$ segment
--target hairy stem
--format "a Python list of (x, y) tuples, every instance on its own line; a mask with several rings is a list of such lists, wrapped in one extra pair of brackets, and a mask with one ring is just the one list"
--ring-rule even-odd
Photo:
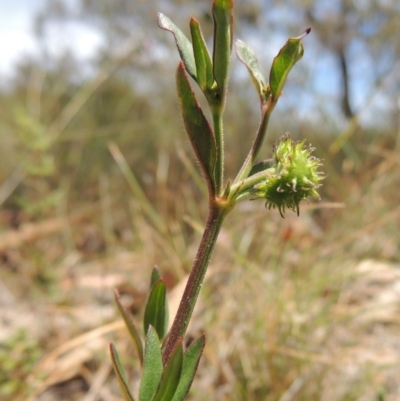
[(236, 183), (246, 178), (250, 172), (257, 158), (263, 144), (269, 122), (269, 118), (276, 104), (277, 103), (270, 100), (262, 106), (262, 117), (260, 125), (257, 134), (256, 138), (248, 155), (242, 167), (234, 181)]
[(217, 195), (220, 195), (222, 190), (223, 180), (224, 153), (223, 150), (224, 149), (223, 136), (222, 111), (220, 107), (216, 107), (212, 109), (213, 123), (216, 142), (217, 149), (216, 150), (217, 157), (216, 158), (215, 174), (216, 192)]
[(265, 181), (268, 178), (275, 173), (276, 169), (272, 167), (258, 173), (254, 174), (247, 178), (237, 183), (232, 185), (230, 191), (231, 194), (235, 194), (235, 199), (237, 200), (243, 195), (241, 194), (246, 194), (248, 189), (253, 187), (261, 182)]
[(177, 340), (184, 337), (187, 328), (196, 303), (211, 256), (213, 252), (222, 223), (228, 211), (212, 202), (210, 206), (208, 219), (206, 225), (200, 245), (179, 306), (178, 310), (164, 347), (163, 355), (164, 366), (169, 360)]

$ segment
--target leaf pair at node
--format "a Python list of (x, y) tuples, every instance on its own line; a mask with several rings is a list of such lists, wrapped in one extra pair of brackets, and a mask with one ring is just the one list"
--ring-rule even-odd
[(265, 104), (271, 97), (271, 101), (275, 103), (281, 94), (289, 73), (293, 66), (303, 57), (304, 51), (302, 40), (311, 30), (309, 27), (303, 34), (296, 38), (289, 38), (286, 43), (281, 49), (273, 61), (269, 76), (269, 83), (267, 83), (264, 76), (259, 69), (257, 56), (253, 50), (241, 40), (236, 40), (236, 53), (238, 58), (247, 68), (251, 78), (259, 96), (261, 104)]
[[(190, 21), (191, 42), (183, 33), (169, 18), (162, 14), (158, 14), (158, 23), (161, 28), (171, 32), (174, 36), (179, 53), (182, 61), (178, 67), (176, 76), (178, 93), (185, 127), (208, 187), (210, 199), (221, 193), (223, 177), (223, 161), (224, 157), (223, 148), (222, 113), (224, 108), (229, 68), (229, 63), (232, 46), (233, 0), (213, 0), (212, 13), (214, 21), (214, 31), (213, 54), (211, 58), (198, 21), (192, 17)], [(205, 96), (213, 117), (213, 129), (209, 124), (189, 83), (188, 74), (194, 79)]]
[(158, 15), (158, 23), (161, 28), (173, 33), (179, 53), (185, 69), (190, 76), (196, 81), (208, 100), (210, 104), (221, 104), (224, 98), (228, 76), (229, 65), (229, 61), (232, 45), (232, 23), (233, 17), (232, 12), (233, 4), (233, 0), (217, 0), (213, 2), (212, 12), (214, 21), (214, 39), (213, 58), (211, 59), (199, 22), (194, 18), (190, 19), (191, 42), (175, 24), (166, 16), (160, 13)]
[[(157, 268), (154, 268), (150, 279), (150, 292), (144, 315), (144, 326), (145, 340), (143, 346), (142, 339), (126, 309), (122, 306), (117, 290), (114, 295), (118, 309), (125, 322), (138, 355), (142, 369), (142, 373), (139, 391), (139, 401), (182, 401), (190, 389), (205, 343), (205, 334), (196, 340), (185, 352), (183, 348), (182, 339), (178, 339), (171, 357), (165, 366), (163, 365), (162, 352), (162, 341), (167, 333), (168, 323), (168, 308), (165, 282), (161, 277)], [(126, 401), (132, 401), (136, 400), (131, 390), (115, 346), (111, 343), (110, 348), (113, 366), (124, 397)]]

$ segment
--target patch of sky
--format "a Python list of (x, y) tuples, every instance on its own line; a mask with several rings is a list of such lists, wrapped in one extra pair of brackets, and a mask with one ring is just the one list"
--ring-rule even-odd
[(12, 72), (13, 66), (22, 54), (29, 54), (35, 51), (36, 47), (36, 43), (31, 33), (32, 15), (40, 8), (42, 1), (19, 0), (21, 1), (4, 1), (1, 3), (0, 24), (0, 36), (1, 50), (2, 54), (0, 60), (0, 74), (4, 76), (9, 76)]

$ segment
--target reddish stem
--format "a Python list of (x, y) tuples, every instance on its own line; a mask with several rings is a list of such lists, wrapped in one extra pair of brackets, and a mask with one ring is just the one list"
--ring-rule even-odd
[(163, 361), (164, 365), (169, 361), (177, 341), (184, 337), (198, 297), (211, 256), (213, 252), (222, 223), (227, 212), (225, 209), (212, 202), (203, 236), (190, 274), (177, 313), (170, 331), (165, 343), (163, 354)]

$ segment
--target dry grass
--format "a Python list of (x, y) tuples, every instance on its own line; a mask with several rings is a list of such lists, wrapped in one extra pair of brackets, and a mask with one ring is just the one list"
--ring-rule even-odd
[[(202, 234), (207, 208), (202, 179), (194, 165), (188, 143), (176, 144), (183, 136), (175, 101), (163, 100), (162, 110), (134, 93), (117, 77), (112, 81), (109, 76), (137, 46), (134, 39), (81, 90), (70, 90), (57, 71), (38, 89), (35, 73), (13, 98), (1, 99), (2, 148), (0, 152), (0, 202), (3, 206), (0, 215), (0, 399), (7, 401), (117, 401), (122, 399), (109, 361), (108, 342), (116, 342), (134, 388), (138, 385), (138, 363), (124, 327), (113, 304), (113, 289), (117, 287), (139, 326), (152, 266), (158, 264), (171, 291), (171, 306), (175, 309)], [(261, 202), (242, 203), (231, 213), (223, 227), (189, 334), (207, 333), (207, 344), (189, 400), (272, 401), (335, 401), (372, 400), (396, 401), (400, 399), (400, 279), (399, 192), (400, 183), (397, 133), (354, 135), (355, 125), (350, 123), (341, 149), (329, 152), (330, 136), (308, 138), (318, 149), (328, 172), (322, 202), (303, 206), (300, 217), (289, 213), (283, 221), (277, 212), (266, 211)], [(228, 171), (234, 170), (251, 137), (228, 140)], [(226, 120), (241, 132), (249, 131), (248, 124), (235, 109)], [(14, 116), (12, 108), (27, 103), (25, 112)], [(53, 91), (52, 79), (61, 87)]]
[[(266, 211), (259, 202), (243, 203), (229, 216), (221, 234), (189, 335), (207, 332), (207, 346), (189, 400), (277, 400), (282, 401), (331, 400), (377, 400), (394, 401), (400, 399), (400, 266), (394, 262), (399, 260), (399, 237), (400, 209), (398, 205), (399, 167), (397, 153), (382, 145), (375, 143), (362, 149), (361, 169), (346, 166), (336, 173), (340, 180), (333, 183), (327, 178), (324, 200), (318, 204), (304, 205), (300, 218), (289, 213), (283, 221), (277, 213)], [(15, 215), (5, 207), (1, 215), (3, 228), (0, 247), (2, 260), (0, 302), (0, 338), (4, 350), (1, 376), (16, 386), (7, 398), (4, 391), (1, 399), (17, 401), (78, 400), (122, 400), (110, 367), (107, 345), (111, 339), (118, 345), (134, 386), (138, 385), (138, 365), (126, 333), (113, 305), (113, 288), (117, 287), (139, 323), (152, 265), (159, 265), (172, 292), (171, 302), (176, 305), (181, 287), (200, 238), (205, 212), (203, 196), (192, 184), (199, 177), (184, 172), (193, 168), (184, 150), (179, 150), (180, 162), (169, 167), (162, 155), (146, 194), (141, 192), (115, 144), (112, 152), (120, 170), (101, 175), (91, 192), (47, 217), (34, 218), (28, 214)], [(11, 227), (16, 217), (20, 220), (16, 229)], [(26, 336), (16, 335), (21, 328)]]

